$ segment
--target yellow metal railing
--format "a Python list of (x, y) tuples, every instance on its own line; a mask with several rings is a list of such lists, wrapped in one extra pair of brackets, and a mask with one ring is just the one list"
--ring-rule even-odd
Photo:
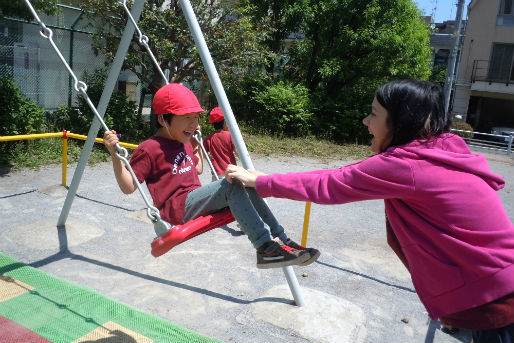
[(301, 245), (305, 247), (307, 246), (307, 241), (308, 231), (310, 216), (311, 206), (311, 202), (306, 202), (305, 206), (304, 221), (302, 234)]
[[(67, 162), (68, 142), (68, 138), (72, 138), (82, 140), (86, 140), (88, 136), (68, 132), (64, 130), (63, 132), (52, 133), (34, 134), (20, 135), (4, 136), (0, 136), (0, 142), (5, 141), (29, 140), (33, 139), (54, 138), (59, 138), (59, 137), (63, 139), (62, 150), (62, 185), (65, 186), (67, 185), (66, 177), (67, 171)], [(139, 145), (128, 143), (120, 142), (119, 145), (126, 148), (135, 149)], [(95, 138), (95, 142), (99, 143), (103, 143), (103, 139), (99, 138)]]

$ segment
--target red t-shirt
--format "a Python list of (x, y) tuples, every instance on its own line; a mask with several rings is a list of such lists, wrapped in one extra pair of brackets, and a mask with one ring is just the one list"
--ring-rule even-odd
[(188, 193), (200, 187), (201, 185), (195, 166), (198, 162), (198, 158), (193, 153), (193, 149), (191, 143), (183, 144), (177, 141), (168, 139), (163, 137), (153, 136), (142, 142), (134, 152), (131, 158), (130, 163), (139, 182), (145, 182), (152, 197), (155, 206), (159, 209), (162, 219), (170, 223), (175, 225), (183, 223), (185, 203)]
[(220, 175), (224, 174), (228, 164), (236, 164), (235, 154), (234, 156), (235, 147), (233, 142), (229, 131), (222, 130), (214, 132), (207, 136), (203, 143), (206, 151), (210, 154), (212, 162), (217, 174)]

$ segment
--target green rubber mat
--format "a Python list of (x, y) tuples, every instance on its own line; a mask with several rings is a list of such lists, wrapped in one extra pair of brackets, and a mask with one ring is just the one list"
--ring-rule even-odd
[[(27, 342), (77, 343), (81, 342), (124, 343), (155, 342), (159, 343), (178, 342), (190, 343), (221, 342), (183, 328), (153, 315), (142, 312), (108, 298), (90, 289), (61, 280), (0, 253), (0, 343)], [(30, 340), (23, 339), (24, 335), (32, 335)]]

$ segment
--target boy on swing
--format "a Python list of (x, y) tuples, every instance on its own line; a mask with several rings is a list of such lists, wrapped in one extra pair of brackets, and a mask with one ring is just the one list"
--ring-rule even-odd
[[(171, 224), (179, 225), (203, 215), (216, 212), (228, 206), (257, 252), (257, 268), (263, 269), (299, 265), (305, 266), (314, 262), (321, 255), (317, 249), (303, 247), (290, 240), (263, 200), (254, 189), (247, 189), (237, 182), (232, 184), (223, 179), (201, 187), (198, 176), (203, 170), (201, 150), (195, 140), (191, 142), (192, 135), (199, 127), (198, 122), (199, 114), (204, 112), (194, 94), (187, 88), (180, 84), (173, 83), (164, 86), (157, 91), (153, 100), (154, 111), (157, 116), (158, 126), (156, 134), (140, 144), (131, 157), (130, 164), (139, 182), (145, 182), (152, 197), (155, 206), (159, 209), (161, 217)], [(116, 156), (116, 145), (118, 138), (114, 130), (104, 132), (104, 143), (112, 157), (114, 173), (119, 186), (123, 193), (131, 195), (137, 188), (130, 173)]]

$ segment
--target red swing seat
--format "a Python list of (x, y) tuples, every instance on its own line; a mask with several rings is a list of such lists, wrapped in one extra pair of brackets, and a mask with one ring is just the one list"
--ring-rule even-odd
[(221, 226), (229, 224), (235, 220), (229, 208), (226, 208), (218, 212), (204, 216), (201, 216), (181, 225), (174, 226), (161, 236), (156, 238), (151, 244), (152, 249), (151, 254), (155, 257), (159, 257), (176, 246), (196, 236)]

